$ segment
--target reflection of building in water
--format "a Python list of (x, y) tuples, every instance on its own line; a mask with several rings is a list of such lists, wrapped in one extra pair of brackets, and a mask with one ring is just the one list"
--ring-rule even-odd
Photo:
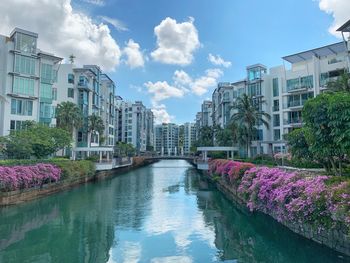
[[(222, 194), (215, 191), (199, 191), (197, 193), (197, 203), (200, 210), (202, 210), (204, 219), (207, 225), (211, 225), (215, 226), (215, 245), (219, 250), (218, 257), (222, 260), (238, 260), (238, 262), (286, 262), (290, 263), (295, 262), (310, 262), (310, 257), (316, 260), (312, 262), (344, 262), (339, 259), (339, 261), (334, 261), (336, 253), (311, 241), (305, 239), (293, 233), (269, 217), (261, 214), (251, 214), (246, 210), (238, 210), (231, 202), (224, 198)], [(296, 254), (296, 249), (306, 247), (309, 249), (298, 249)], [(315, 255), (314, 251), (319, 251), (319, 254)]]

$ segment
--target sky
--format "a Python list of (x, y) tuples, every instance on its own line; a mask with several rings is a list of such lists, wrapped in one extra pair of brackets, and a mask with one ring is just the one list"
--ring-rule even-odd
[(258, 63), (271, 67), (281, 65), (283, 56), (341, 41), (335, 30), (350, 18), (350, 0), (215, 0), (179, 0), (173, 1), (155, 0), (0, 0), (0, 34), (8, 36), (14, 27), (19, 27), (39, 34), (38, 47), (68, 60), (70, 53), (76, 56), (75, 65), (97, 64), (115, 81), (118, 95), (128, 101), (140, 100), (155, 113), (156, 123), (167, 122), (183, 123), (193, 121), (203, 100), (210, 98), (218, 82), (232, 82), (245, 78), (246, 66)]

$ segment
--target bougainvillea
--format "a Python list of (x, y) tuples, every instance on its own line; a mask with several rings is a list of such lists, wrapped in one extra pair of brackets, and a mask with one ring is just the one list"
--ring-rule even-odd
[(281, 222), (295, 222), (302, 223), (307, 222), (316, 225), (319, 229), (325, 227), (333, 227), (339, 224), (347, 226), (350, 230), (350, 180), (337, 182), (331, 182), (334, 177), (324, 176), (306, 176), (302, 174), (287, 172), (281, 169), (264, 167), (256, 167), (252, 164), (219, 159), (209, 161), (209, 174), (214, 175), (218, 175), (222, 178), (228, 177), (229, 181), (222, 181), (227, 183), (236, 190), (240, 198), (247, 206), (252, 211), (259, 211), (268, 214), (272, 216)]
[(11, 166), (13, 167), (0, 166), (0, 191), (10, 191), (20, 189), (29, 188), (42, 185), (46, 183), (52, 182), (56, 182), (60, 179), (61, 173), (61, 169), (56, 166), (51, 164), (47, 164), (39, 163), (39, 164), (27, 166)]

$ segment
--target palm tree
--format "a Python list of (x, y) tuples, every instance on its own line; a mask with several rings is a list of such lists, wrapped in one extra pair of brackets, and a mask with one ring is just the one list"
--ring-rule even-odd
[(96, 131), (101, 136), (103, 133), (105, 129), (105, 127), (102, 119), (100, 116), (93, 114), (92, 115), (88, 117), (88, 130), (90, 134), (90, 145), (91, 147), (91, 142), (94, 135), (96, 135)]
[(329, 81), (327, 84), (327, 88), (331, 91), (337, 92), (338, 91), (350, 92), (350, 81), (349, 74), (347, 73), (343, 73), (337, 80), (333, 81)]
[(260, 122), (269, 129), (269, 122), (265, 119), (271, 119), (270, 115), (263, 111), (258, 109), (257, 105), (251, 97), (244, 93), (243, 96), (238, 98), (236, 102), (232, 108), (237, 111), (232, 115), (232, 121), (238, 125), (242, 135), (244, 135), (242, 139), (244, 139), (246, 146), (248, 157), (251, 155), (250, 151), (250, 147), (253, 137), (257, 130), (256, 127)]
[(81, 112), (79, 108), (74, 103), (70, 102), (63, 102), (60, 104), (58, 104), (56, 113), (57, 125), (58, 128), (61, 128), (73, 134), (74, 128), (80, 128), (82, 125), (83, 121), (83, 117)]

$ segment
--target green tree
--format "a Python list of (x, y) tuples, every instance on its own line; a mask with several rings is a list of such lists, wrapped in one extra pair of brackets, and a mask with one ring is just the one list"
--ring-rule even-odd
[(88, 117), (88, 130), (90, 134), (90, 147), (94, 136), (96, 135), (96, 133), (97, 131), (100, 137), (102, 136), (105, 129), (105, 127), (102, 118), (99, 116), (94, 114)]
[(83, 122), (83, 116), (79, 108), (74, 103), (70, 102), (63, 102), (60, 104), (58, 104), (56, 114), (57, 123), (57, 127), (65, 130), (73, 134), (74, 128), (78, 129), (82, 126)]
[(115, 151), (115, 155), (120, 157), (131, 156), (135, 155), (136, 151), (135, 147), (132, 144), (123, 142), (117, 142), (116, 144)]
[(250, 149), (251, 143), (257, 131), (256, 126), (261, 123), (269, 129), (269, 124), (267, 120), (270, 119), (270, 115), (267, 113), (259, 109), (258, 105), (255, 103), (253, 99), (246, 94), (243, 94), (243, 96), (238, 98), (234, 104), (233, 108), (236, 112), (232, 116), (232, 121), (237, 124), (240, 130), (241, 135), (245, 135), (241, 138), (244, 138), (244, 142), (246, 145), (246, 149), (249, 158), (251, 156)]
[(343, 73), (337, 80), (328, 82), (327, 84), (327, 88), (331, 91), (337, 92), (340, 91), (346, 92), (350, 92), (350, 81), (349, 74), (347, 73)]
[(309, 131), (306, 135), (307, 142), (310, 146), (310, 150), (316, 158), (326, 164), (329, 163), (334, 173), (340, 175), (343, 173), (343, 164), (346, 159), (346, 157), (350, 152), (350, 95), (346, 92), (337, 92), (333, 93), (326, 93), (318, 95), (317, 97), (307, 101), (303, 109), (302, 115), (305, 122), (305, 126)]
[(228, 128), (224, 128), (224, 129), (221, 128), (217, 130), (215, 136), (216, 142), (218, 145), (219, 146), (231, 146), (233, 141), (232, 130)]
[(41, 158), (45, 158), (63, 148), (67, 146), (71, 143), (71, 138), (69, 132), (58, 128), (53, 128), (40, 124), (35, 124), (31, 123), (27, 128), (13, 132), (9, 135), (1, 138), (1, 142), (5, 145), (4, 151), (9, 158), (22, 159), (27, 159), (32, 157)]
[(214, 130), (214, 128), (209, 126), (204, 126), (200, 128), (199, 132), (199, 136), (198, 140), (197, 145), (202, 146), (213, 146)]
[(289, 149), (291, 153), (293, 158), (304, 161), (313, 161), (314, 157), (312, 153), (309, 148), (310, 148), (310, 146), (307, 140), (308, 134), (308, 129), (304, 127), (302, 128), (296, 129), (286, 135), (285, 138), (287, 140)]

